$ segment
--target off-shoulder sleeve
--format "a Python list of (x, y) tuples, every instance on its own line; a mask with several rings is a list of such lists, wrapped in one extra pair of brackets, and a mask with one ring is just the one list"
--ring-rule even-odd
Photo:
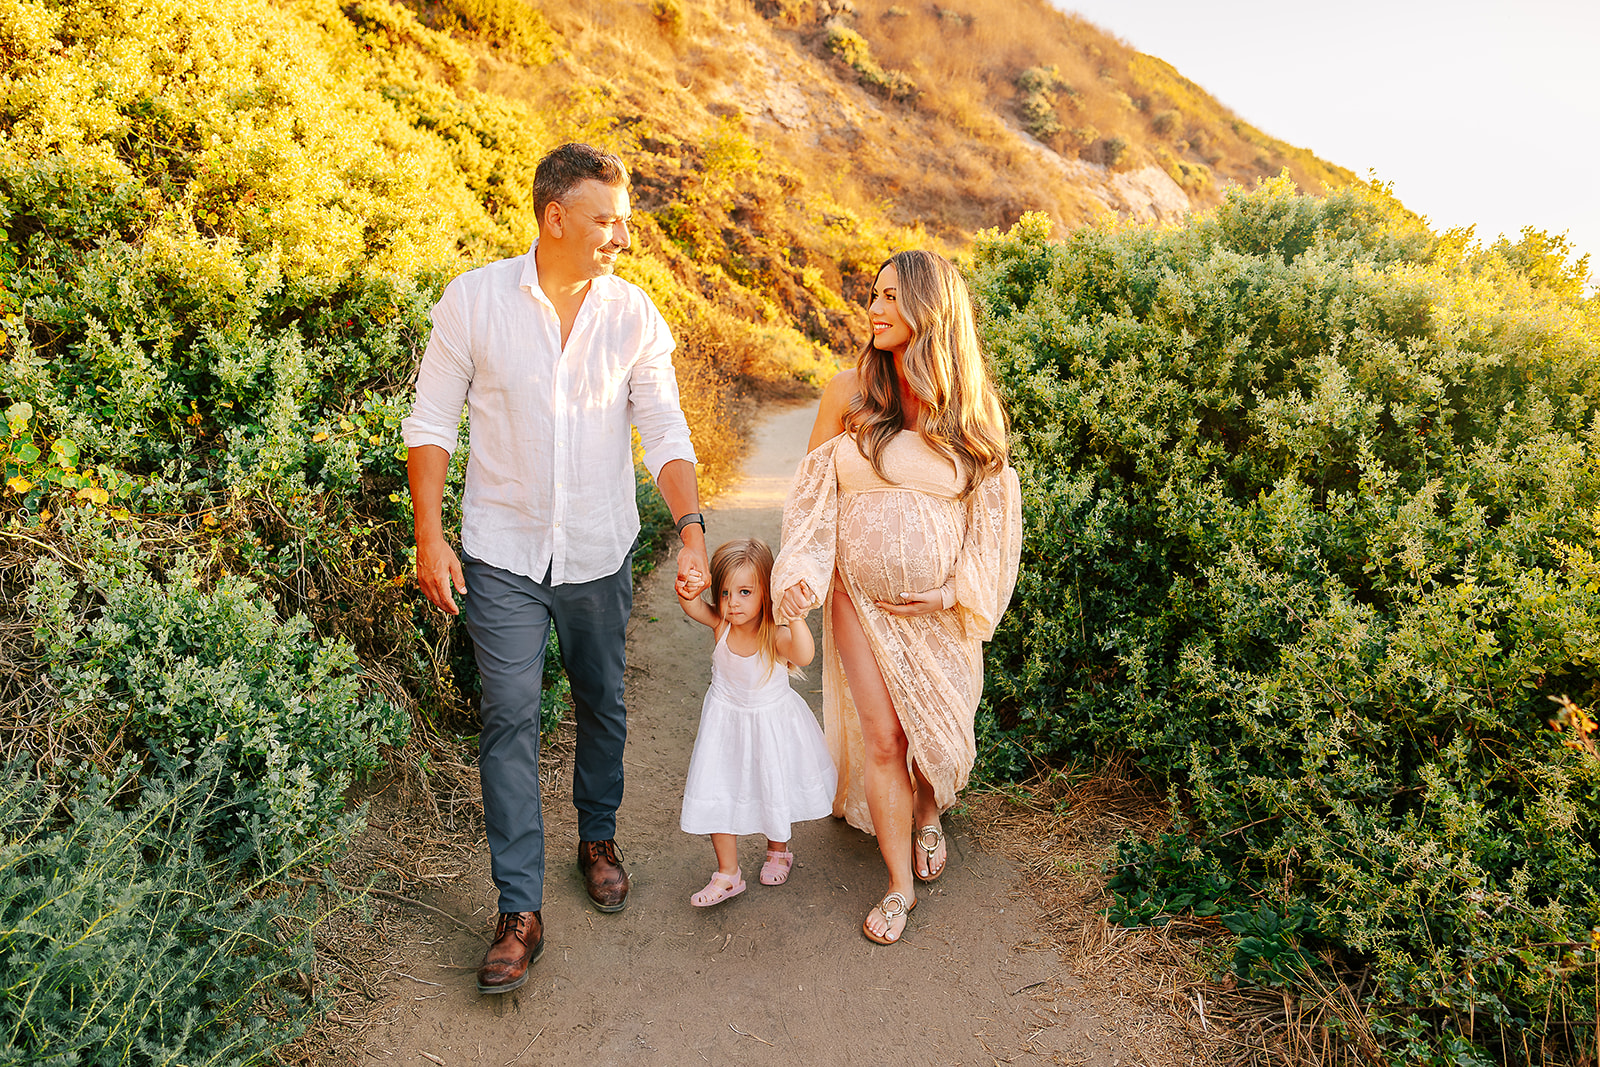
[(771, 595), (773, 604), (779, 603), (785, 590), (802, 580), (806, 581), (819, 604), (830, 587), (834, 567), (837, 536), (838, 493), (834, 462), (834, 452), (838, 441), (847, 438), (841, 434), (808, 453), (799, 466), (784, 506), (781, 549), (774, 564)]
[(968, 524), (966, 538), (955, 569), (955, 607), (962, 613), (968, 634), (986, 642), (991, 638), (1014, 590), (1020, 558), (1022, 528), (1020, 483), (1015, 470), (1007, 465), (999, 474), (987, 478), (967, 502)]

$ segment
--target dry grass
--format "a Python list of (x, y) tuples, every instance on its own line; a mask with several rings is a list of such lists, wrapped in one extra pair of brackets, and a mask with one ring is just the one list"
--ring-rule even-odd
[(1169, 825), (1165, 800), (1124, 763), (1110, 762), (1089, 773), (1050, 772), (1029, 783), (968, 795), (965, 815), (974, 835), (1015, 861), (1021, 873), (1021, 889), (1043, 909), (1040, 940), (1057, 953), (1068, 981), (1053, 980), (1034, 995), (1052, 999), (1066, 992), (1092, 1000), (1129, 1062), (1151, 1067), (1355, 1067), (1380, 1061), (1379, 1046), (1366, 1025), (1359, 975), (1332, 987), (1321, 985), (1297, 994), (1235, 984), (1227, 967), (1228, 935), (1215, 920), (1180, 920), (1163, 927), (1126, 928), (1107, 921), (1107, 872), (1117, 842), (1130, 834), (1149, 837)]
[[(1071, 90), (1058, 93), (1057, 114), (1065, 129), (1093, 127), (1101, 138), (1122, 137), (1134, 147), (1125, 166), (1156, 162), (1155, 149), (1161, 147), (1192, 163), (1211, 165), (1222, 177), (1249, 184), (1286, 166), (1298, 184), (1315, 193), (1356, 181), (1355, 176), (1302, 150), (1264, 136), (1166, 64), (1141, 55), (1123, 41), (1040, 0), (943, 0), (938, 9), (960, 17), (941, 17), (931, 5), (899, 5), (909, 13), (905, 17), (884, 18), (895, 0), (859, 0), (853, 25), (869, 40), (882, 65), (912, 71), (925, 92), (918, 109), (950, 117), (978, 145), (994, 145), (998, 139), (985, 133), (963, 110), (961, 100), (983, 100), (995, 116), (1018, 128), (1016, 77), (1028, 67), (1054, 66)], [(1050, 147), (1063, 154), (1093, 156), (1095, 151), (1064, 132), (1050, 139)], [(1221, 190), (1195, 190), (1202, 202), (1215, 202)]]
[(1095, 1004), (1126, 1058), (1149, 1067), (1226, 1063), (1215, 1021), (1201, 1018), (1198, 995), (1207, 988), (1198, 960), (1206, 930), (1125, 929), (1106, 922), (1105, 869), (1116, 842), (1128, 834), (1150, 835), (1167, 824), (1167, 809), (1158, 795), (1121, 765), (1112, 764), (1091, 775), (1052, 772), (1032, 782), (968, 796), (967, 819), (975, 836), (1015, 861), (1021, 873), (1021, 891), (1034, 899), (1042, 911), (1039, 939), (1056, 952), (1071, 982), (1057, 983), (1055, 993), (1068, 988)]
[[(336, 983), (323, 991), (331, 1006), (298, 1041), (275, 1052), (279, 1064), (353, 1067), (366, 1061), (365, 1036), (397, 1012), (394, 995), (385, 987), (402, 974), (403, 955), (440, 924), (464, 926), (459, 919), (418, 899), (425, 893), (452, 884), (466, 872), (484, 837), (479, 779), (472, 742), (422, 736), (395, 757), (387, 777), (369, 784), (353, 800), (369, 804), (367, 827), (358, 847), (326, 872), (346, 889), (366, 891), (367, 915), (346, 910), (326, 920), (313, 937), (323, 980)], [(570, 764), (571, 726), (567, 723), (548, 751), (560, 753), (546, 763), (550, 769)], [(548, 770), (541, 775), (546, 804), (553, 801), (562, 774)], [(466, 927), (487, 943), (488, 927)]]
[(69, 557), (55, 525), (26, 530), (0, 529), (0, 765), (24, 756), (44, 768), (65, 766), (80, 761), (108, 770), (115, 758), (94, 723), (61, 720), (57, 693), (41, 666), (28, 601), (34, 586), (34, 567), (42, 558), (53, 558), (72, 571), (80, 571), (84, 564)]

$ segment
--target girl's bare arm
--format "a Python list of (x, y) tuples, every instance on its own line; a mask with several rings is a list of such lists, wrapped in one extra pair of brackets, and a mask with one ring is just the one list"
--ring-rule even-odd
[(721, 618), (699, 595), (706, 586), (702, 580), (695, 586), (696, 576), (692, 573), (687, 577), (678, 579), (674, 584), (680, 607), (689, 618), (714, 629), (722, 622)]
[(779, 625), (776, 629), (775, 649), (779, 657), (799, 667), (804, 667), (812, 661), (815, 651), (814, 640), (809, 627), (802, 621), (798, 620), (786, 625)]

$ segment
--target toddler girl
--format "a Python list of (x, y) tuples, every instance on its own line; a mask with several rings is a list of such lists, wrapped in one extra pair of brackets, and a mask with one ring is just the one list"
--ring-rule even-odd
[(736, 835), (762, 833), (768, 840), (760, 880), (765, 886), (785, 883), (794, 859), (787, 847), (791, 823), (831, 814), (837, 776), (820, 727), (803, 698), (788, 685), (788, 672), (812, 661), (814, 641), (803, 620), (781, 625), (775, 620), (769, 593), (773, 560), (771, 549), (758, 539), (741, 539), (722, 544), (709, 562), (715, 607), (698, 597), (707, 583), (693, 570), (674, 586), (685, 615), (713, 629), (712, 682), (705, 699), (687, 778), (680, 826), (685, 832), (710, 835), (718, 865), (708, 884), (689, 899), (694, 906), (707, 907), (743, 892), (746, 887), (738, 861)]

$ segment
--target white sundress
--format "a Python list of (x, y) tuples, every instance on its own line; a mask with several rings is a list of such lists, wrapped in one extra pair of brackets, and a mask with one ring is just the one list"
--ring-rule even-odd
[(768, 673), (760, 654), (742, 657), (728, 649), (726, 632), (718, 638), (712, 654), (712, 682), (706, 694), (686, 781), (680, 827), (688, 833), (762, 834), (772, 841), (789, 841), (792, 823), (830, 815), (838, 778), (822, 730), (805, 700), (791, 688), (785, 668), (780, 662)]

